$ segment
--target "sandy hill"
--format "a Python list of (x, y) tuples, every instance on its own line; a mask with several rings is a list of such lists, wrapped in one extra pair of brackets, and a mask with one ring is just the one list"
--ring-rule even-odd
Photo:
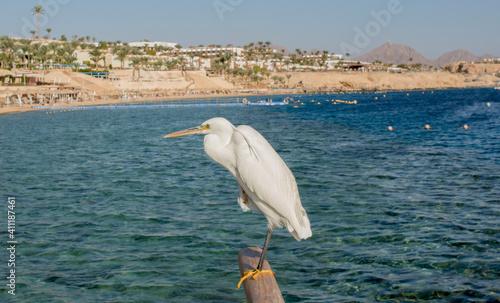
[(479, 63), (459, 62), (455, 62), (445, 65), (443, 68), (448, 71), (455, 73), (462, 73), (472, 75), (500, 75), (500, 64), (486, 63)]
[(115, 70), (113, 76), (114, 80), (111, 82), (114, 87), (119, 89), (136, 90), (210, 90), (231, 89), (235, 87), (228, 82), (219, 77), (207, 77), (205, 72), (187, 72), (187, 76), (185, 76), (179, 71), (140, 71), (140, 79), (137, 71), (133, 72), (133, 70)]
[(181, 73), (180, 71), (149, 71), (141, 70), (140, 72), (127, 69), (128, 70), (114, 70), (112, 76), (114, 80), (111, 82), (115, 89), (130, 90), (183, 90), (191, 84)]
[(235, 89), (234, 85), (228, 82), (220, 77), (207, 77), (204, 72), (187, 72), (188, 76), (194, 81), (194, 85), (189, 87), (190, 89), (201, 90), (226, 89)]
[(374, 89), (383, 90), (389, 89), (394, 90), (419, 89), (463, 88), (472, 86), (491, 85), (498, 81), (496, 77), (492, 76), (483, 77), (481, 80), (473, 83), (473, 78), (469, 78), (462, 74), (454, 74), (445, 72), (435, 73), (420, 73), (394, 74), (385, 72), (363, 73), (314, 73), (294, 72), (289, 81), (289, 86), (293, 87), (316, 88), (320, 87), (332, 89), (366, 89), (370, 90)]
[(79, 87), (83, 89), (91, 91), (95, 91), (99, 94), (105, 92), (113, 91), (117, 89), (107, 81), (90, 76), (82, 73), (74, 72), (66, 70), (52, 70), (45, 74), (45, 81), (53, 83), (54, 79), (56, 83), (60, 83), (66, 86)]

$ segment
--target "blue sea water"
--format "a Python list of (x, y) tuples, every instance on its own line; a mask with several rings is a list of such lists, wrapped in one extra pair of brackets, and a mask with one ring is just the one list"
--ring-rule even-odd
[[(451, 90), (333, 95), (293, 95), (294, 102), (285, 106), (98, 109), (50, 113), (39, 111), (0, 116), (1, 168), (0, 184), (1, 302), (245, 302), (244, 290), (234, 290), (239, 279), (237, 255), (240, 248), (263, 245), (267, 224), (263, 216), (242, 212), (236, 202), (238, 187), (232, 176), (204, 153), (202, 135), (163, 140), (164, 134), (198, 125), (211, 117), (224, 116), (236, 125), (249, 124), (263, 134), (287, 163), (296, 177), (303, 204), (309, 215), (313, 232), (312, 238), (298, 242), (285, 230), (275, 230), (267, 256), (286, 302), (500, 302), (500, 92), (492, 89)], [(8, 197), (16, 197), (16, 296), (8, 295), (8, 238), (7, 223)], [(350, 101), (357, 100), (357, 104), (332, 103), (336, 99)], [(433, 126), (431, 130), (422, 129), (425, 124)], [(471, 129), (461, 129), (467, 123)]]

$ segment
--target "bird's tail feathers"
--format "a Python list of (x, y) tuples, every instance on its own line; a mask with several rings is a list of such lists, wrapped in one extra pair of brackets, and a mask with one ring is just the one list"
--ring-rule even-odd
[(287, 229), (294, 237), (297, 241), (301, 241), (301, 239), (306, 239), (312, 236), (312, 232), (309, 219), (304, 209), (302, 207), (302, 215), (299, 217), (301, 222), (295, 226), (291, 226), (291, 224), (287, 224)]

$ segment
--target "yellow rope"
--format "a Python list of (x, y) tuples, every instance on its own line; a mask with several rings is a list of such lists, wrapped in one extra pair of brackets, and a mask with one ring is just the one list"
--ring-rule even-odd
[(244, 272), (243, 276), (240, 280), (237, 286), (237, 289), (239, 289), (242, 283), (246, 280), (251, 277), (253, 277), (254, 281), (257, 277), (257, 276), (263, 273), (270, 273), (274, 275), (276, 274), (270, 270), (264, 270), (260, 271), (257, 269), (253, 269), (255, 270), (251, 270)]

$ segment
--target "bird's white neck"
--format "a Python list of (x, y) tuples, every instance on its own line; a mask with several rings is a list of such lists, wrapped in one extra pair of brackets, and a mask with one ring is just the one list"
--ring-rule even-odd
[(204, 139), (204, 147), (205, 151), (210, 158), (214, 161), (218, 163), (228, 170), (234, 175), (235, 171), (235, 159), (233, 147), (229, 144), (231, 139), (231, 135), (229, 134), (218, 135), (212, 134), (207, 134)]

